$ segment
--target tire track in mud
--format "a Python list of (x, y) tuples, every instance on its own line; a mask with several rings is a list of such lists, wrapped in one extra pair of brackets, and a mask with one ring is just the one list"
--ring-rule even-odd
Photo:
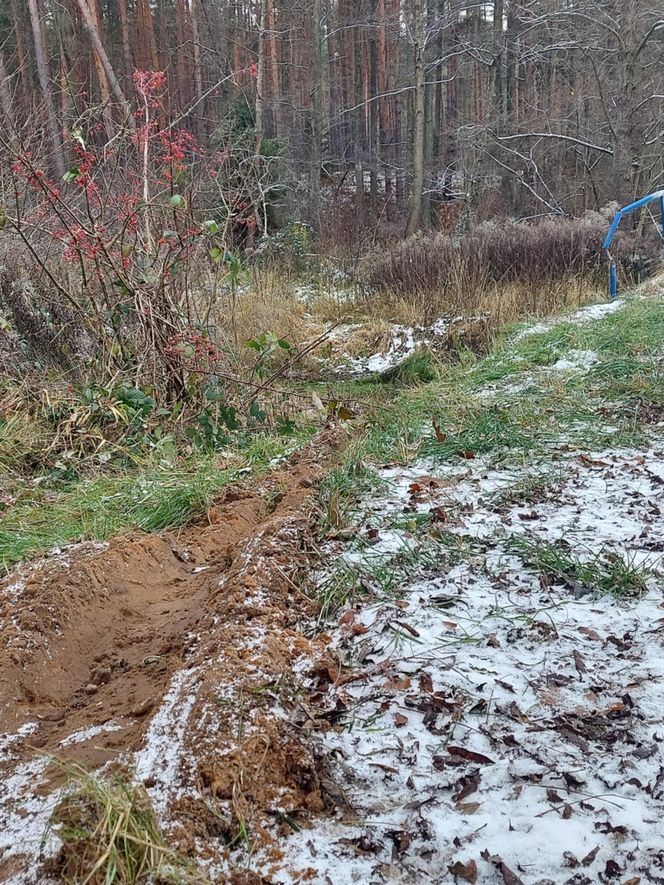
[(93, 769), (120, 763), (146, 784), (162, 820), (178, 848), (201, 855), (215, 868), (229, 870), (227, 844), (248, 825), (257, 840), (274, 821), (274, 808), (293, 813), (323, 809), (318, 763), (292, 720), (297, 701), (292, 671), (300, 657), (315, 654), (317, 649), (297, 629), (313, 615), (313, 605), (300, 590), (298, 579), (310, 560), (307, 542), (315, 522), (316, 487), (340, 435), (331, 428), (253, 488), (230, 488), (204, 524), (191, 526), (179, 533), (119, 537), (107, 545), (83, 544), (17, 569), (0, 584), (0, 727), (6, 736), (0, 751), (0, 881), (39, 882), (35, 855), (60, 772), (48, 756)]

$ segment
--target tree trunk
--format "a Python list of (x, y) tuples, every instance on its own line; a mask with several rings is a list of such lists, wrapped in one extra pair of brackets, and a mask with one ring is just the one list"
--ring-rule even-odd
[(28, 0), (28, 4), (32, 28), (36, 62), (39, 81), (47, 118), (46, 123), (53, 154), (52, 165), (59, 177), (63, 176), (66, 170), (65, 154), (62, 141), (51, 87), (50, 76), (45, 48), (45, 36), (37, 0)]
[(207, 135), (205, 102), (204, 98), (200, 33), (199, 28), (198, 5), (199, 0), (191, 0), (190, 14), (193, 48), (193, 57), (195, 96), (196, 106), (194, 116), (196, 131), (201, 142), (205, 142)]
[(96, 17), (88, 4), (88, 0), (76, 0), (80, 11), (94, 51), (104, 72), (111, 90), (116, 99), (124, 109), (127, 123), (131, 129), (135, 129), (135, 122), (129, 106), (102, 42), (96, 21)]
[(405, 235), (411, 237), (421, 226), (424, 183), (426, 92), (424, 53), (425, 49), (425, 30), (422, 0), (413, 0), (414, 36), (413, 46), (415, 81), (415, 114), (413, 144), (413, 182), (411, 195), (409, 215)]
[(309, 189), (309, 214), (315, 228), (319, 230), (320, 222), (320, 182), (322, 158), (322, 126), (323, 104), (323, 39), (322, 16), (322, 0), (313, 0), (313, 75), (312, 98), (312, 138), (311, 161)]
[(128, 95), (132, 87), (133, 67), (128, 15), (127, 12), (127, 0), (119, 0), (119, 5), (118, 9), (119, 13), (123, 58), (124, 86), (126, 92)]
[(32, 105), (31, 94), (31, 80), (27, 63), (27, 54), (24, 35), (24, 24), (23, 17), (19, 12), (17, 4), (17, 0), (11, 0), (11, 10), (15, 39), (19, 74), (20, 78), (21, 99), (23, 111), (26, 116), (30, 114)]
[(265, 71), (267, 8), (267, 0), (261, 0), (261, 5), (260, 26), (258, 44), (258, 57), (256, 79), (255, 118), (255, 133), (256, 137), (255, 146), (255, 152), (256, 156), (260, 156), (264, 133), (263, 113), (264, 108)]
[(0, 48), (0, 105), (3, 115), (13, 132), (15, 124), (15, 118), (11, 92), (10, 85), (10, 77), (7, 72), (3, 54)]
[(269, 75), (269, 93), (272, 105), (272, 123), (274, 136), (278, 138), (280, 131), (280, 85), (275, 16), (274, 0), (267, 0), (267, 29), (266, 42), (267, 68)]

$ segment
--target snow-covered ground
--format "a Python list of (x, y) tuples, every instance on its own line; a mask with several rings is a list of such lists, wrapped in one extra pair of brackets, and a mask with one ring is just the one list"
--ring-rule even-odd
[[(342, 552), (350, 561), (364, 563), (371, 597), (346, 608), (332, 634), (332, 653), (350, 668), (328, 687), (323, 704), (335, 724), (324, 738), (348, 804), (336, 821), (291, 838), (289, 855), (298, 871), (311, 867), (322, 882), (451, 882), (456, 869), (461, 880), (489, 882), (539, 882), (656, 881), (664, 872), (664, 847), (661, 822), (664, 809), (664, 603), (661, 562), (664, 545), (664, 441), (647, 452), (616, 451), (536, 465), (561, 479), (529, 501), (499, 506), (501, 492), (533, 477), (533, 469), (495, 468), (480, 460), (442, 469), (426, 463), (380, 471), (388, 488), (366, 503), (367, 548)], [(548, 581), (511, 551), (514, 537), (547, 544), (562, 540), (583, 561), (622, 559), (642, 571), (644, 585), (635, 596), (601, 596), (571, 579)], [(414, 526), (424, 512), (466, 547), (462, 556), (445, 553), (444, 544), (392, 593), (381, 593), (377, 566), (399, 573), (404, 554), (423, 545)], [(281, 882), (297, 881), (296, 875), (284, 872)]]
[[(329, 628), (329, 660), (318, 664), (309, 687), (318, 693), (321, 719), (330, 723), (323, 739), (338, 789), (336, 818), (289, 837), (286, 863), (273, 881), (287, 884), (305, 879), (338, 884), (394, 882), (473, 882), (536, 885), (581, 885), (664, 881), (664, 481), (664, 432), (656, 422), (644, 449), (587, 450), (556, 440), (529, 458), (505, 455), (418, 461), (408, 467), (385, 466), (376, 471), (383, 484), (361, 504), (356, 538), (330, 547), (328, 582), (350, 567), (356, 571), (355, 591)], [(593, 351), (573, 351), (551, 366), (518, 373), (493, 386), (489, 393), (508, 400), (526, 395), (554, 372), (584, 374), (598, 362)], [(622, 308), (622, 301), (579, 311), (572, 319), (589, 323)]]

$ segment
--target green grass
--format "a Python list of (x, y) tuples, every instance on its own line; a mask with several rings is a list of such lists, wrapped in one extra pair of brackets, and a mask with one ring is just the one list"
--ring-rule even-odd
[(522, 504), (537, 503), (545, 499), (564, 484), (565, 479), (562, 467), (557, 471), (550, 468), (527, 474), (507, 487), (495, 492), (491, 495), (491, 501), (496, 507), (501, 508)]
[[(246, 448), (232, 453), (230, 467), (219, 467), (221, 456), (199, 455), (177, 465), (165, 465), (113, 475), (101, 475), (72, 483), (48, 501), (38, 489), (27, 495), (0, 517), (0, 563), (6, 570), (17, 562), (48, 550), (79, 540), (105, 540), (122, 531), (130, 529), (153, 531), (182, 526), (204, 513), (222, 489), (248, 472), (258, 473), (267, 469), (271, 459), (287, 453), (294, 440), (283, 437), (257, 436)], [(299, 441), (306, 440), (311, 433), (303, 433)]]
[(395, 366), (382, 372), (377, 379), (383, 383), (391, 383), (402, 386), (414, 386), (435, 381), (440, 375), (440, 362), (432, 352), (424, 348), (419, 348)]
[[(345, 393), (366, 403), (356, 424), (356, 440), (325, 487), (325, 509), (336, 516), (327, 522), (347, 523), (355, 500), (366, 487), (366, 471), (358, 483), (363, 464), (406, 463), (425, 456), (435, 462), (462, 461), (465, 456), (483, 456), (492, 461), (534, 462), (553, 450), (599, 451), (607, 448), (636, 447), (648, 444), (648, 430), (634, 405), (635, 397), (652, 403), (664, 402), (664, 304), (656, 299), (635, 299), (619, 311), (580, 325), (563, 321), (544, 331), (515, 340), (513, 335), (504, 335), (489, 355), (478, 358), (467, 352), (457, 365), (441, 365), (437, 381), (409, 388), (362, 381), (346, 386)], [(595, 351), (599, 362), (587, 372), (544, 372), (539, 370), (566, 356), (570, 349)], [(487, 385), (505, 378), (527, 381), (523, 388), (509, 389), (493, 397), (484, 395)], [(344, 397), (343, 385), (333, 391), (341, 401)]]
[[(372, 483), (370, 467), (396, 463), (406, 465), (425, 457), (431, 465), (482, 457), (491, 465), (518, 465), (526, 469), (524, 479), (493, 497), (496, 507), (537, 500), (558, 488), (564, 479), (554, 467), (537, 470), (538, 463), (571, 454), (648, 445), (651, 430), (641, 417), (640, 402), (664, 403), (664, 303), (658, 299), (634, 299), (617, 312), (578, 325), (563, 319), (545, 330), (516, 339), (506, 332), (488, 355), (479, 358), (467, 352), (456, 365), (441, 365), (438, 378), (432, 383), (405, 388), (393, 383), (354, 382), (353, 395), (372, 403), (355, 423), (356, 439), (324, 486), (324, 510), (335, 514), (337, 524), (350, 530), (359, 515), (358, 504)], [(641, 592), (648, 571), (608, 554), (586, 561), (563, 556), (564, 550), (541, 547), (539, 563), (532, 559), (532, 566), (596, 591), (625, 595)], [(370, 547), (357, 565), (342, 564), (320, 590), (323, 618), (375, 586), (388, 596), (407, 573), (392, 562), (372, 565)], [(416, 535), (415, 557), (424, 550), (422, 534), (433, 544), (440, 529), (425, 516), (395, 515), (392, 524)], [(574, 350), (595, 352), (598, 362), (589, 370), (569, 372), (545, 370)], [(487, 385), (503, 379), (526, 382), (487, 395)], [(443, 552), (440, 538), (437, 555), (454, 562), (453, 550)], [(336, 520), (327, 518), (324, 531)]]
[(622, 597), (639, 596), (647, 590), (647, 580), (651, 573), (650, 568), (606, 549), (593, 554), (586, 558), (574, 554), (564, 542), (548, 543), (540, 539), (512, 538), (508, 543), (508, 550), (521, 558), (526, 567), (534, 571), (549, 583), (560, 583), (581, 594), (590, 593), (600, 596), (606, 594)]

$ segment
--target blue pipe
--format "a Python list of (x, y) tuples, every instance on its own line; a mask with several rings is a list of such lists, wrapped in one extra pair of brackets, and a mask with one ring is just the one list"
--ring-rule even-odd
[[(602, 247), (603, 250), (608, 251), (614, 238), (620, 222), (624, 216), (652, 202), (659, 201), (661, 221), (661, 235), (664, 240), (664, 189), (644, 197), (618, 210), (613, 218)], [(615, 298), (618, 293), (618, 288), (617, 267), (615, 262), (609, 254), (610, 265), (609, 268), (609, 292), (611, 298)]]
[(618, 284), (617, 267), (615, 261), (611, 261), (609, 269), (609, 294), (612, 299), (618, 296)]

